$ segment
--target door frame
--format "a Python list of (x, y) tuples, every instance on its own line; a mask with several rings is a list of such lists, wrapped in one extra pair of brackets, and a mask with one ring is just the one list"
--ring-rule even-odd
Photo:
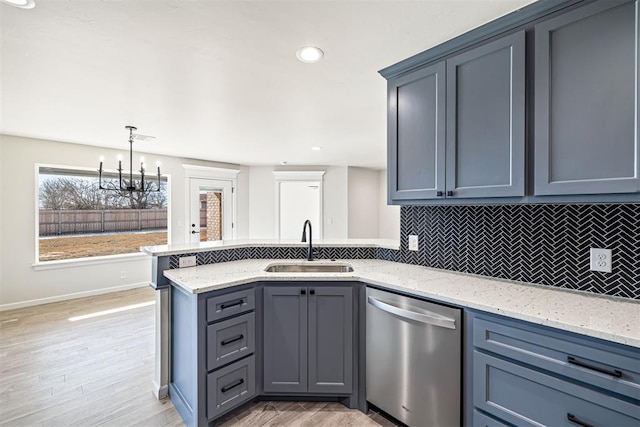
[(191, 243), (191, 226), (190, 228), (193, 199), (192, 201), (192, 185), (209, 185), (213, 188), (221, 188), (223, 195), (223, 229), (222, 234), (223, 240), (234, 240), (236, 237), (236, 209), (237, 203), (236, 198), (237, 176), (240, 170), (228, 169), (194, 165), (182, 164), (185, 171), (185, 243)]

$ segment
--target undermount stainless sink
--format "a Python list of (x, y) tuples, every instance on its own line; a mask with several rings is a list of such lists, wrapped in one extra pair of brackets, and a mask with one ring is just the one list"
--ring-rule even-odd
[(353, 272), (353, 267), (347, 264), (310, 264), (273, 264), (268, 266), (265, 270), (266, 272), (279, 273), (342, 273)]

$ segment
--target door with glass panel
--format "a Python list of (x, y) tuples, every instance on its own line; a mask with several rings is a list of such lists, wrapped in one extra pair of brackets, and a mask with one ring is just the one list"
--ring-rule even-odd
[(199, 178), (190, 178), (189, 207), (188, 241), (192, 243), (211, 241), (216, 241), (233, 238), (233, 218), (232, 181), (214, 180)]

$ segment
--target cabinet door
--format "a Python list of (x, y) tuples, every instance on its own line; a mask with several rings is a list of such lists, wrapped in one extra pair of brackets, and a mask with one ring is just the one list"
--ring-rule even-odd
[(306, 287), (292, 286), (264, 286), (264, 294), (264, 392), (307, 392), (307, 304)]
[(310, 286), (309, 291), (309, 333), (308, 338), (309, 360), (308, 372), (309, 384), (308, 391), (323, 393), (351, 393), (352, 389), (353, 347), (353, 290), (351, 286), (346, 287), (326, 286)]
[(604, 1), (591, 4), (535, 26), (535, 195), (616, 193), (631, 193), (640, 191), (640, 146), (638, 138), (638, 2)]
[(416, 71), (388, 82), (388, 181), (389, 201), (414, 200), (436, 198), (444, 195), (445, 128), (445, 62)]
[(521, 31), (454, 57), (447, 61), (447, 104), (446, 183), (447, 197), (489, 197), (524, 196), (525, 155), (525, 32)]

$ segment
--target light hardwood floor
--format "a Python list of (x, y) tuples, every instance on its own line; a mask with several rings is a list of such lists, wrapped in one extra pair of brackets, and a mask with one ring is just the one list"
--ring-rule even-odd
[[(180, 426), (184, 425), (169, 399), (157, 401), (151, 390), (154, 359), (154, 305), (149, 305), (71, 322), (69, 318), (142, 303), (155, 301), (152, 288), (139, 288), (132, 290), (8, 311), (0, 312), (0, 426)], [(394, 426), (377, 413), (363, 414), (356, 410), (350, 410), (338, 403), (304, 402), (257, 402), (234, 411), (218, 424), (226, 426), (379, 426)]]

